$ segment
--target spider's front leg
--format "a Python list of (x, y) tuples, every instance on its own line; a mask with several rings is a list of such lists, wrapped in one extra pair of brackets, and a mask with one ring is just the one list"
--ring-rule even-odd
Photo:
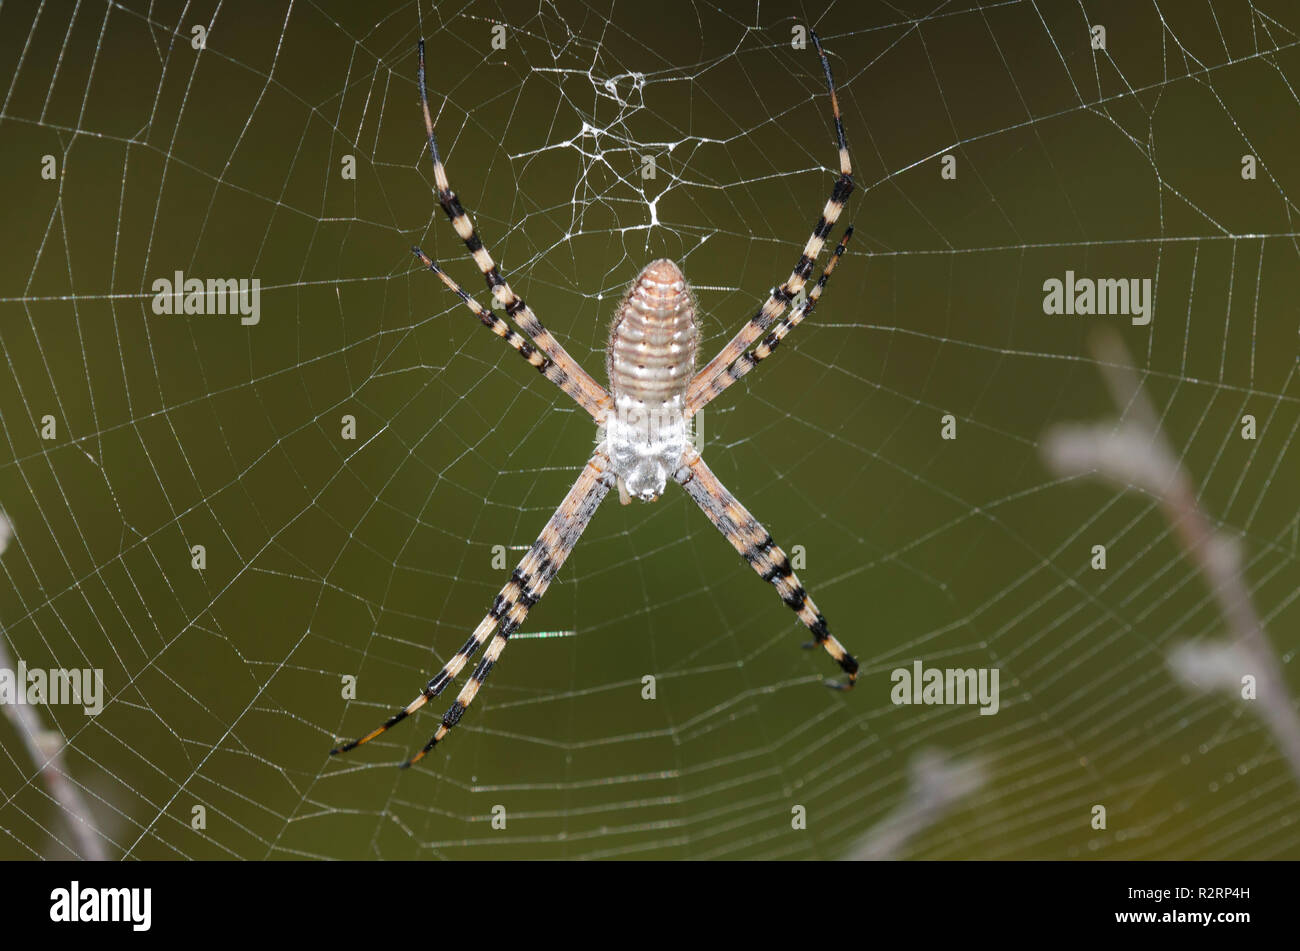
[(692, 414), (727, 388), (738, 376), (728, 376), (729, 369), (769, 328), (783, 313), (811, 276), (816, 262), (854, 187), (852, 167), (829, 61), (817, 35), (813, 32), (812, 39), (821, 59), (830, 96), (839, 155), (840, 172), (832, 188), (831, 192), (794, 268), (785, 282), (773, 289), (762, 306), (731, 340), (692, 380), (687, 393), (688, 413)]
[(456, 726), (502, 653), (509, 638), (523, 623), (529, 611), (540, 599), (572, 550), (613, 483), (608, 458), (598, 450), (587, 463), (575, 483), (497, 597), (491, 609), (462, 648), (425, 686), (418, 697), (367, 735), (331, 749), (331, 755), (344, 753), (377, 737), (418, 710), (438, 695), (456, 678), (472, 656), (495, 629), (495, 633), (482, 658), (452, 705), (444, 715), (436, 732), (422, 750), (404, 763), (404, 769), (419, 761)]
[(840, 258), (845, 251), (854, 229), (851, 224), (845, 231), (818, 280), (803, 303), (790, 315), (782, 319), (759, 345), (736, 359), (707, 387), (696, 392), (695, 396), (687, 402), (687, 416), (693, 416), (707, 404), (773, 354), (788, 334), (813, 312)]
[(781, 597), (813, 635), (814, 643), (822, 646), (848, 676), (847, 681), (826, 681), (826, 685), (838, 689), (848, 689), (854, 686), (859, 670), (858, 662), (828, 630), (826, 621), (796, 576), (786, 555), (766, 530), (721, 483), (697, 453), (692, 452), (693, 461), (689, 461), (676, 472), (675, 478), (715, 525), (762, 578), (774, 585)]
[[(428, 99), (425, 75), (425, 43), (421, 38), (418, 43), (417, 87), (426, 130), (429, 154), (434, 173), (438, 200), (453, 228), (482, 274), (491, 293), (508, 317), (515, 320), (547, 362), (548, 368), (543, 372), (573, 398), (599, 422), (604, 418), (609, 408), (609, 395), (577, 362), (547, 329), (526, 302), (515, 293), (501, 272), (467, 212), (452, 189), (439, 149)], [(452, 289), (457, 290), (438, 268), (432, 268)], [(421, 252), (416, 251), (427, 266), (432, 263)], [(461, 294), (462, 300), (474, 310), (467, 295)], [(505, 336), (500, 329), (488, 324), (500, 336)]]

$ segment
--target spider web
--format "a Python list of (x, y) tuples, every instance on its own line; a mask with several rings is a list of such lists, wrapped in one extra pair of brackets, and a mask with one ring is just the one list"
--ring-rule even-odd
[[(1102, 323), (1120, 331), (1169, 442), (1217, 529), (1240, 541), (1248, 589), (1295, 697), (1300, 604), (1296, 365), (1300, 19), (1284, 2), (943, 2), (835, 5), (824, 13), (779, 4), (407, 3), (9, 3), (0, 6), (0, 130), (6, 250), (0, 262), (1, 501), (14, 528), (0, 584), (4, 647), (31, 667), (103, 669), (103, 712), (56, 705), (36, 709), (89, 815), (75, 816), (38, 769), (14, 722), (0, 718), (0, 857), (85, 855), (75, 831), (90, 829), (110, 857), (841, 857), (874, 829), (909, 829), (903, 854), (920, 857), (1300, 857), (1300, 797), (1287, 760), (1248, 702), (1190, 691), (1169, 670), (1169, 651), (1225, 635), (1224, 617), (1152, 496), (1050, 471), (1040, 449), (1052, 424), (1120, 417), (1085, 342)], [(406, 250), (418, 242), (484, 303), (489, 297), (435, 202), (414, 87), (416, 38), (429, 39), (431, 102), (452, 181), (515, 286), (585, 368), (597, 374), (615, 301), (650, 258), (679, 260), (699, 295), (706, 360), (789, 271), (833, 180), (836, 159), (819, 65), (799, 26), (817, 28), (832, 58), (859, 185), (843, 218), (857, 233), (818, 310), (773, 358), (703, 411), (704, 456), (782, 546), (864, 674), (849, 695), (816, 687), (834, 668), (822, 653), (797, 650), (806, 633), (680, 490), (649, 506), (606, 503), (455, 733), (413, 771), (394, 767), (428, 737), (450, 696), (346, 759), (326, 756), (335, 738), (359, 735), (413, 696), (478, 621), (591, 452), (591, 421), (484, 330)], [(1042, 284), (1065, 274), (1153, 279), (1154, 320), (1044, 315)], [(261, 280), (260, 320), (153, 314), (153, 280), (184, 275)], [(1000, 669), (1001, 709), (892, 704), (892, 670), (925, 666)], [(914, 765), (938, 752), (980, 769), (960, 800), (900, 824), (918, 790)]]

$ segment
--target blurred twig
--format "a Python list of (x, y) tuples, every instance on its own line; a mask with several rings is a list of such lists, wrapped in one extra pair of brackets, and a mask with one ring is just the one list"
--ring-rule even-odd
[[(41, 775), (50, 794), (67, 817), (79, 857), (86, 860), (104, 860), (106, 856), (89, 808), (80, 790), (67, 774), (63, 765), (62, 750), (65, 741), (59, 731), (43, 727), (35, 706), (30, 704), (0, 704), (0, 712), (12, 722), (32, 761)], [(0, 510), (0, 555), (5, 552), (13, 531), (7, 516)], [(0, 636), (0, 668), (16, 672), (5, 638)], [(23, 689), (24, 685), (16, 684), (16, 689)]]
[(1270, 645), (1244, 579), (1244, 565), (1238, 541), (1217, 532), (1197, 500), (1193, 484), (1160, 429), (1158, 416), (1146, 395), (1119, 336), (1111, 331), (1095, 336), (1093, 350), (1122, 419), (1097, 425), (1062, 425), (1050, 430), (1042, 442), (1045, 459), (1058, 473), (1072, 475), (1098, 474), (1126, 489), (1137, 488), (1157, 498), (1180, 543), (1204, 577), (1226, 621), (1232, 641), (1218, 644), (1186, 643), (1174, 647), (1167, 656), (1170, 668), (1181, 681), (1199, 689), (1224, 689), (1239, 695), (1242, 675), (1255, 674), (1258, 698), (1253, 704), (1269, 728), (1295, 776), (1300, 781), (1300, 720), (1286, 690), (1279, 659)]
[(955, 762), (943, 753), (935, 750), (924, 750), (913, 757), (909, 765), (909, 788), (903, 802), (864, 836), (846, 858), (853, 860), (896, 860), (915, 836), (938, 821), (960, 800), (979, 790), (986, 783), (986, 774), (981, 762)]

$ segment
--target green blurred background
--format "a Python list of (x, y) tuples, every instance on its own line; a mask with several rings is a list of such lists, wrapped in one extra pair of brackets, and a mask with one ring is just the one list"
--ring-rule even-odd
[[(1297, 385), (1300, 17), (1291, 3), (854, 3), (815, 16), (794, 4), (560, 3), (5, 3), (0, 10), (0, 347), (0, 499), (16, 534), (0, 565), (0, 618), (10, 652), (35, 667), (103, 667), (110, 702), (95, 719), (63, 706), (44, 711), (111, 855), (150, 858), (836, 857), (909, 799), (908, 762), (929, 747), (985, 763), (990, 782), (909, 844), (918, 857), (1300, 857), (1300, 796), (1267, 730), (1241, 703), (1187, 692), (1165, 668), (1168, 648), (1225, 632), (1214, 602), (1151, 497), (1050, 474), (1038, 448), (1049, 425), (1114, 413), (1086, 340), (1103, 323), (1121, 332), (1205, 509), (1244, 545), (1248, 583), (1296, 695), (1300, 389)], [(805, 632), (681, 492), (626, 509), (608, 500), (524, 631), (576, 630), (576, 636), (514, 641), (458, 731), (415, 771), (394, 768), (437, 724), (428, 714), (341, 760), (326, 756), (335, 737), (362, 733), (414, 693), (477, 623), (509, 573), (492, 567), (493, 547), (529, 545), (592, 449), (591, 422), (490, 335), (408, 253), (418, 241), (484, 302), (488, 297), (433, 197), (414, 85), (416, 38), (430, 42), (429, 86), (452, 181), (517, 288), (580, 362), (601, 379), (608, 322), (626, 283), (654, 256), (676, 258), (698, 289), (706, 359), (789, 271), (831, 185), (836, 159), (816, 54), (791, 47), (796, 24), (818, 28), (831, 55), (859, 185), (846, 213), (856, 237), (818, 311), (774, 358), (704, 411), (705, 458), (786, 549), (806, 549), (802, 579), (865, 671), (851, 695), (818, 689), (830, 661), (798, 650)], [(0, 857), (66, 856), (72, 839), (10, 723), (0, 719)], [(1065, 273), (1156, 279), (1154, 322), (1044, 316), (1041, 285)], [(1002, 711), (891, 705), (890, 670), (926, 665), (1001, 668)], [(191, 276), (260, 278), (262, 319), (153, 316), (151, 282), (178, 269)], [(1106, 25), (1106, 51), (1090, 48), (1088, 24)], [(1244, 413), (1259, 419), (1258, 440), (1237, 437)], [(1087, 566), (1097, 543), (1109, 547), (1106, 572)], [(958, 440), (938, 438), (945, 413), (958, 418)], [(1107, 805), (1108, 829), (1089, 827), (1092, 805)], [(339, 438), (344, 414), (357, 417), (358, 439)], [(190, 568), (193, 544), (206, 545), (207, 570)], [(1239, 174), (1246, 153), (1259, 158), (1257, 181)], [(808, 829), (790, 829), (794, 804), (807, 807)], [(341, 698), (343, 676), (357, 675), (357, 701)], [(956, 156), (956, 180), (940, 178), (942, 155)], [(657, 700), (641, 699), (644, 675), (657, 676)]]

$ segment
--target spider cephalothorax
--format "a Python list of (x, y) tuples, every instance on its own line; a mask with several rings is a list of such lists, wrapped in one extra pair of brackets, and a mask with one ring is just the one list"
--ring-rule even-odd
[(690, 422), (686, 412), (686, 395), (694, 370), (698, 334), (695, 319), (695, 301), (681, 269), (671, 260), (659, 259), (646, 266), (633, 282), (614, 316), (607, 352), (607, 371), (614, 405), (604, 424), (602, 445), (611, 462), (623, 504), (632, 497), (651, 502), (663, 493), (668, 477), (678, 470), (690, 445)]
[(693, 373), (697, 343), (696, 304), (680, 267), (665, 258), (650, 263), (633, 282), (616, 315), (607, 351), (608, 393), (575, 361), (505, 280), (450, 185), (437, 145), (425, 87), (423, 40), (419, 45), (418, 85), (439, 203), (479, 268), (494, 299), (519, 329), (476, 301), (418, 247), (411, 249), (493, 333), (500, 337), (590, 415), (599, 428), (598, 446), (559, 506), (467, 641), (411, 702), (370, 733), (331, 750), (340, 754), (376, 737), (442, 693), (486, 642), (485, 652), (426, 746), (403, 765), (418, 761), (456, 726), (515, 632), (545, 592), (609, 490), (617, 484), (622, 501), (658, 499), (670, 478), (677, 482), (761, 577), (772, 585), (814, 637), (810, 646), (821, 645), (848, 676), (847, 682), (827, 682), (834, 687), (852, 687), (859, 664), (829, 631), (827, 624), (772, 537), (717, 478), (691, 444), (691, 417), (772, 353), (789, 332), (813, 310), (853, 231), (847, 228), (816, 282), (788, 317), (782, 315), (806, 284), (853, 187), (850, 160), (829, 63), (816, 35), (812, 34), (829, 89), (839, 152), (840, 174), (792, 272), (734, 337), (699, 373)]

